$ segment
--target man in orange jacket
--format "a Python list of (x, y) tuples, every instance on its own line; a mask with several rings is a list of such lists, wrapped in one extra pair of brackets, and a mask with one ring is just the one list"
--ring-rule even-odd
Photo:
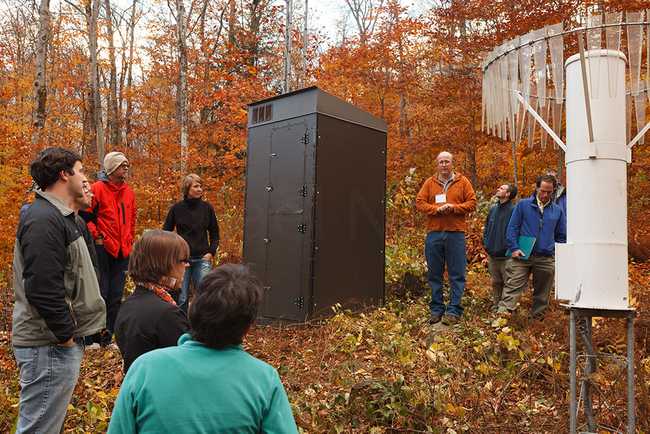
[(106, 327), (109, 333), (102, 337), (102, 345), (110, 344), (118, 311), (121, 304), (129, 258), (135, 235), (136, 210), (134, 192), (125, 181), (129, 171), (129, 163), (125, 155), (120, 152), (109, 152), (104, 159), (104, 170), (105, 176), (100, 176), (97, 182), (92, 185), (93, 198), (88, 227), (95, 241), (99, 265), (100, 277), (99, 281), (101, 294), (105, 301), (107, 308), (107, 322)]
[[(431, 314), (430, 323), (434, 324), (442, 320), (443, 324), (450, 325), (458, 323), (463, 311), (461, 300), (465, 289), (466, 267), (467, 263), (465, 245), (466, 215), (476, 209), (476, 196), (471, 184), (466, 177), (453, 171), (453, 157), (451, 153), (444, 151), (437, 156), (437, 174), (427, 179), (416, 196), (416, 208), (427, 216), (427, 228), (428, 232), (425, 242), (425, 252), (428, 268), (428, 279), (432, 292), (430, 307)], [(450, 294), (448, 306), (444, 304), (442, 289), (443, 274), (446, 263), (450, 284)]]

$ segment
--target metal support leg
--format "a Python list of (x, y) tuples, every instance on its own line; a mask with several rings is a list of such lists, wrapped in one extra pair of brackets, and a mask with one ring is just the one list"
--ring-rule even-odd
[[(570, 380), (569, 401), (569, 433), (577, 434), (579, 400), (577, 394), (577, 332), (581, 335), (584, 345), (584, 351), (586, 358), (585, 368), (581, 377), (581, 397), (584, 397), (584, 410), (589, 432), (598, 432), (599, 427), (593, 413), (591, 397), (591, 376), (598, 368), (598, 354), (593, 347), (592, 334), (592, 317), (613, 318), (626, 318), (627, 352), (626, 356), (627, 370), (627, 434), (635, 434), (635, 390), (634, 341), (634, 325), (635, 311), (631, 309), (625, 311), (615, 310), (576, 308), (567, 305), (569, 312), (569, 331), (570, 347), (569, 374)], [(622, 359), (621, 355), (614, 355), (613, 358)]]
[(584, 413), (586, 418), (589, 432), (597, 432), (597, 424), (593, 412), (593, 406), (591, 398), (591, 375), (596, 371), (596, 355), (593, 348), (592, 335), (592, 316), (586, 316), (579, 319), (581, 325), (580, 330), (586, 355), (585, 364), (584, 377), (581, 381), (581, 395), (583, 399)]
[(570, 309), (569, 316), (570, 314), (570, 328), (569, 332), (570, 344), (570, 364), (569, 368), (570, 372), (570, 405), (569, 409), (570, 413), (570, 434), (576, 434), (577, 428), (577, 415), (576, 394), (577, 390), (576, 383), (576, 357), (577, 359), (576, 350), (576, 313), (574, 309)]
[(630, 314), (627, 319), (627, 390), (628, 394), (627, 398), (628, 428), (627, 430), (628, 434), (635, 434), (635, 404), (634, 381), (634, 314)]

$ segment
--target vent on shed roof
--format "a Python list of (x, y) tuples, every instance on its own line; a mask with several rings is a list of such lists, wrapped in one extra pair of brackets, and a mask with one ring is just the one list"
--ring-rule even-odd
[(253, 108), (252, 119), (252, 124), (256, 124), (269, 121), (272, 119), (272, 104), (266, 104)]

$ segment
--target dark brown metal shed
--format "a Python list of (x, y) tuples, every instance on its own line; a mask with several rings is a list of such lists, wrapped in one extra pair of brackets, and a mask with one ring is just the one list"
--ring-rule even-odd
[(329, 314), (332, 306), (338, 303), (347, 308), (382, 303), (384, 295), (386, 148), (386, 126), (385, 122), (315, 87), (311, 87), (250, 104), (248, 115), (248, 137), (246, 203), (244, 231), (244, 258), (265, 286), (265, 295), (260, 317), (272, 320), (301, 321)]

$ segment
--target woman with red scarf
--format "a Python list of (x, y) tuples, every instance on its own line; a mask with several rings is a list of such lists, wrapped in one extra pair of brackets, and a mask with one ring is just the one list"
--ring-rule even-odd
[(118, 314), (115, 327), (116, 340), (124, 361), (124, 369), (125, 373), (136, 358), (149, 351), (159, 348), (175, 346), (180, 336), (189, 330), (189, 324), (185, 315), (176, 305), (170, 293), (178, 290), (182, 284), (185, 271), (189, 263), (189, 247), (185, 240), (175, 233), (159, 230), (149, 230), (136, 242), (129, 258), (128, 272), (137, 287), (123, 304)]

